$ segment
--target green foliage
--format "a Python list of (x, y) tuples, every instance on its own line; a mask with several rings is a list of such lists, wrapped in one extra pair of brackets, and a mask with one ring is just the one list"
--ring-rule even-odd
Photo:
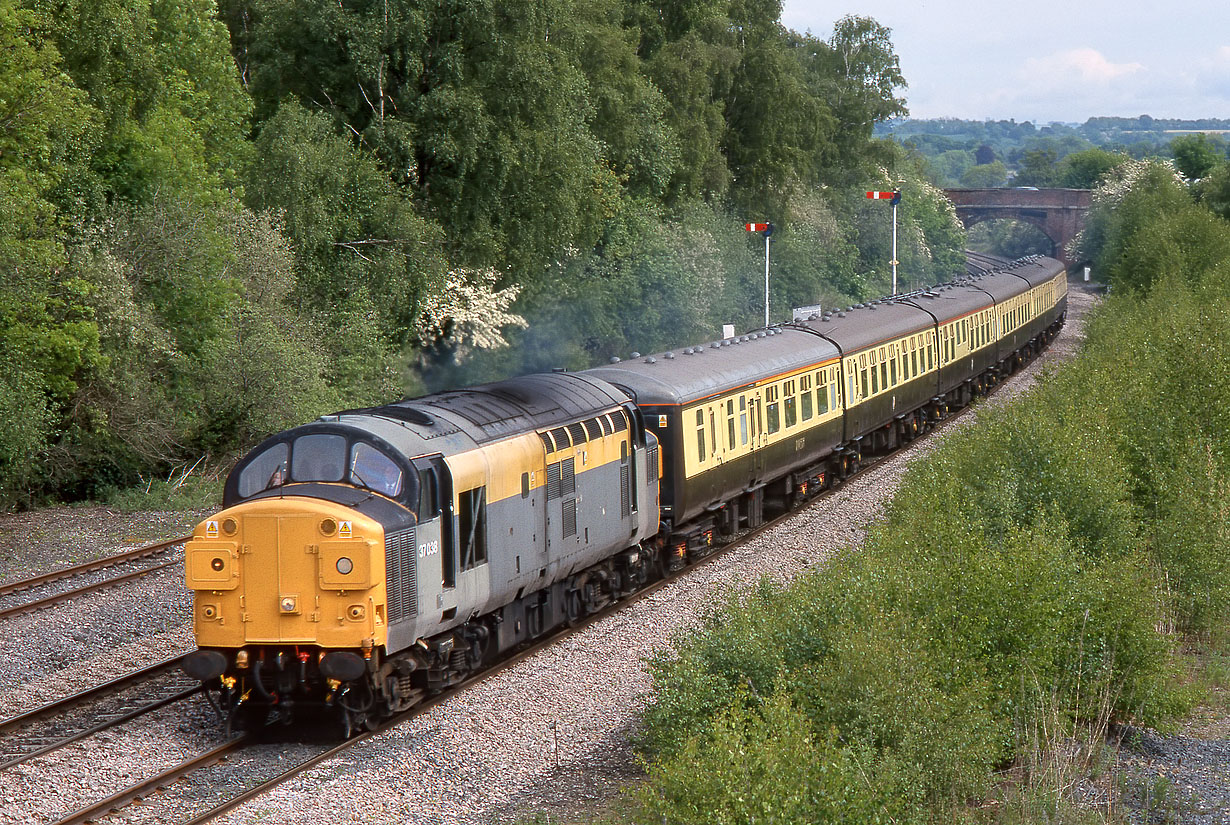
[(1068, 188), (1093, 189), (1110, 173), (1128, 160), (1127, 155), (1107, 151), (1099, 148), (1094, 148), (1067, 155), (1060, 163), (1058, 173), (1060, 186)]
[[(762, 246), (740, 227), (750, 219), (776, 222), (771, 301), (776, 321), (792, 306), (864, 299), (888, 288), (885, 214), (860, 198), (870, 179), (905, 188), (900, 259), (906, 285), (945, 279), (960, 268), (961, 229), (911, 157), (871, 135), (874, 124), (904, 113), (903, 78), (887, 30), (867, 18), (845, 17), (826, 40), (782, 28), (779, 3), (701, 2), (677, 7), (597, 0), (504, 4), (411, 0), (359, 5), (310, 0), (165, 0), (0, 0), (0, 198), (0, 265), (17, 274), (0, 287), (0, 350), (16, 365), (6, 376), (15, 422), (0, 433), (0, 500), (101, 494), (201, 456), (237, 451), (271, 431), (344, 405), (372, 403), (424, 387), (564, 364), (580, 368), (615, 354), (685, 345), (714, 337), (724, 322), (745, 328), (760, 324)], [(497, 349), (525, 317), (534, 323), (514, 336), (517, 349)]]
[(1227, 159), (1227, 142), (1219, 136), (1200, 133), (1192, 135), (1183, 135), (1175, 138), (1170, 144), (1170, 150), (1176, 166), (1186, 179), (1193, 180), (1203, 178), (1216, 166)]
[(1055, 245), (1045, 233), (1034, 224), (1024, 221), (997, 220), (982, 222), (970, 228), (968, 235), (968, 248), (998, 255), (1012, 259), (1034, 254), (1051, 255), (1055, 254)]
[(1007, 179), (1007, 170), (1002, 161), (996, 160), (988, 164), (971, 166), (960, 177), (960, 186), (974, 188), (991, 188), (1003, 186)]
[(665, 821), (679, 825), (754, 825), (758, 823), (806, 823), (834, 822), (861, 823), (910, 822), (912, 818), (902, 819), (903, 801), (893, 795), (891, 783), (876, 776), (868, 778), (867, 765), (875, 756), (870, 750), (843, 746), (835, 730), (817, 736), (805, 715), (785, 693), (775, 693), (757, 712), (737, 704), (719, 713), (710, 736), (689, 738), (678, 758), (652, 766), (648, 783), (632, 795), (629, 817), (633, 822), (656, 823)]

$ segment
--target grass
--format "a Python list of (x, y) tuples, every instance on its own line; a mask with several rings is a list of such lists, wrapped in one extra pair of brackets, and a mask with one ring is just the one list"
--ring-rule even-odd
[(172, 470), (166, 478), (153, 478), (143, 479), (143, 483), (127, 488), (110, 488), (100, 498), (100, 503), (122, 512), (165, 511), (190, 511), (221, 508), (223, 485), (227, 468), (222, 466), (206, 466), (203, 459), (192, 465), (182, 465)]

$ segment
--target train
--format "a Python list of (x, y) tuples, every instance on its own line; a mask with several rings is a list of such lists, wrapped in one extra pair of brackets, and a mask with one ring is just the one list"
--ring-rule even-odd
[(196, 648), (182, 660), (186, 674), (203, 682), (230, 726), (248, 727), (322, 711), (350, 732), (386, 719), (469, 677), (508, 652), (584, 618), (707, 555), (726, 540), (850, 477), (867, 457), (910, 441), (1014, 372), (1058, 334), (1066, 314), (1067, 277), (1062, 262), (1039, 255), (1010, 262), (970, 256), (966, 273), (946, 284), (805, 316), (723, 339), (583, 370), (534, 374), (380, 405), (344, 410), (269, 437), (238, 461), (225, 481), (223, 509), (197, 526), (185, 548), (185, 584), (192, 592)]

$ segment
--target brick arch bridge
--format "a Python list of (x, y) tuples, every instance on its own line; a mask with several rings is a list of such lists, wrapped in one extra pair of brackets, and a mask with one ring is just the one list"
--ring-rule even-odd
[(946, 189), (945, 193), (956, 209), (957, 216), (967, 229), (978, 223), (989, 220), (1006, 219), (1026, 222), (1038, 227), (1051, 240), (1053, 247), (1052, 255), (1070, 267), (1077, 262), (1069, 259), (1065, 249), (1067, 244), (1081, 229), (1091, 201), (1091, 190), (1075, 189), (1029, 189), (998, 188), (994, 189)]

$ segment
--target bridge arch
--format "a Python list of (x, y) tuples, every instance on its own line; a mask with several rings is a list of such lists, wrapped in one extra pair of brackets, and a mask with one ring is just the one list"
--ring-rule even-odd
[(1053, 244), (1053, 256), (1070, 266), (1078, 262), (1068, 258), (1066, 246), (1082, 228), (1091, 202), (1091, 190), (1065, 189), (1002, 188), (998, 189), (948, 189), (945, 193), (954, 206), (958, 217), (966, 228), (985, 221), (1005, 219), (1029, 223), (1039, 228)]

